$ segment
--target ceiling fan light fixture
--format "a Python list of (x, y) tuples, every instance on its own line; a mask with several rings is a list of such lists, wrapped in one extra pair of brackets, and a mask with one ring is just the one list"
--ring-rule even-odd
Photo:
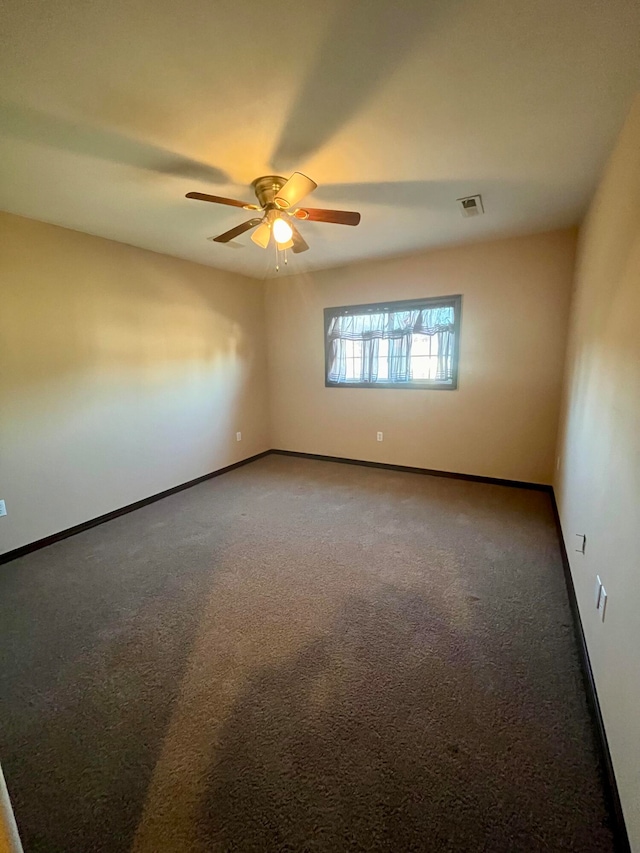
[(274, 200), (276, 205), (281, 209), (285, 210), (296, 204), (300, 201), (307, 195), (315, 190), (317, 186), (316, 182), (299, 172), (295, 172), (277, 192)]
[(291, 226), (285, 220), (280, 217), (277, 217), (272, 224), (273, 235), (276, 242), (280, 245), (290, 243), (293, 233)]
[(261, 247), (266, 249), (270, 241), (271, 231), (270, 225), (266, 222), (262, 222), (258, 228), (254, 232), (251, 236), (252, 241)]

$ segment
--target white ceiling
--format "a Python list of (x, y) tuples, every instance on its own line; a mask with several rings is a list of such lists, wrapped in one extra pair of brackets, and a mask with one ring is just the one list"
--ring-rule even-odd
[[(299, 227), (312, 249), (290, 259), (289, 271), (327, 267), (365, 257), (401, 254), (444, 244), (569, 225), (580, 220), (640, 79), (640, 2), (628, 0), (217, 0), (4, 0), (1, 25), (0, 209), (256, 277), (272, 274), (274, 257), (244, 236), (226, 246), (205, 240), (250, 217), (243, 210), (184, 199), (191, 189), (253, 201), (249, 184), (257, 175), (303, 170), (321, 185), (308, 204), (362, 211), (358, 228), (303, 222)], [(487, 214), (476, 219), (462, 219), (455, 198), (482, 192)]]

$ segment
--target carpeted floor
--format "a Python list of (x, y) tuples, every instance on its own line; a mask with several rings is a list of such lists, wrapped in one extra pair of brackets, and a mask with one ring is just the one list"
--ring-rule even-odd
[(13, 562), (0, 568), (0, 754), (27, 853), (271, 851), (439, 851), (511, 851), (613, 851), (549, 498), (539, 492), (273, 455)]

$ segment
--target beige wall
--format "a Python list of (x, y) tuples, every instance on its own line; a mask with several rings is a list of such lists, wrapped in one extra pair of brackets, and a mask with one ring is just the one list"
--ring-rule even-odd
[(0, 769), (0, 853), (24, 853), (20, 840), (14, 815), (1, 766)]
[[(556, 486), (562, 525), (595, 679), (633, 850), (640, 851), (640, 303), (640, 101), (638, 97), (612, 157), (580, 237), (566, 382), (564, 423), (559, 444), (562, 463)], [(609, 596), (603, 624), (595, 609), (595, 574), (599, 574)], [(575, 533), (588, 536), (585, 556), (575, 551)]]
[[(267, 291), (272, 445), (277, 448), (534, 482), (551, 483), (576, 235), (573, 229), (431, 252), (406, 258), (357, 264), (344, 268), (269, 281)], [(333, 306), (463, 293), (459, 387), (458, 391), (324, 388), (323, 308)], [(376, 442), (376, 431), (384, 432), (384, 442)]]
[[(5, 214), (0, 219), (0, 497), (6, 500), (8, 516), (0, 519), (0, 554), (262, 451), (268, 448), (266, 371), (264, 361), (264, 306), (260, 282), (83, 234)], [(243, 431), (240, 444), (234, 439), (237, 430)]]

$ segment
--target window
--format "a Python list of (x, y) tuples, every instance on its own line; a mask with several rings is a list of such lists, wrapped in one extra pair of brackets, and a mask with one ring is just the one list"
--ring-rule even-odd
[(446, 297), (325, 309), (325, 384), (329, 387), (372, 387), (395, 388), (457, 389), (461, 296)]

